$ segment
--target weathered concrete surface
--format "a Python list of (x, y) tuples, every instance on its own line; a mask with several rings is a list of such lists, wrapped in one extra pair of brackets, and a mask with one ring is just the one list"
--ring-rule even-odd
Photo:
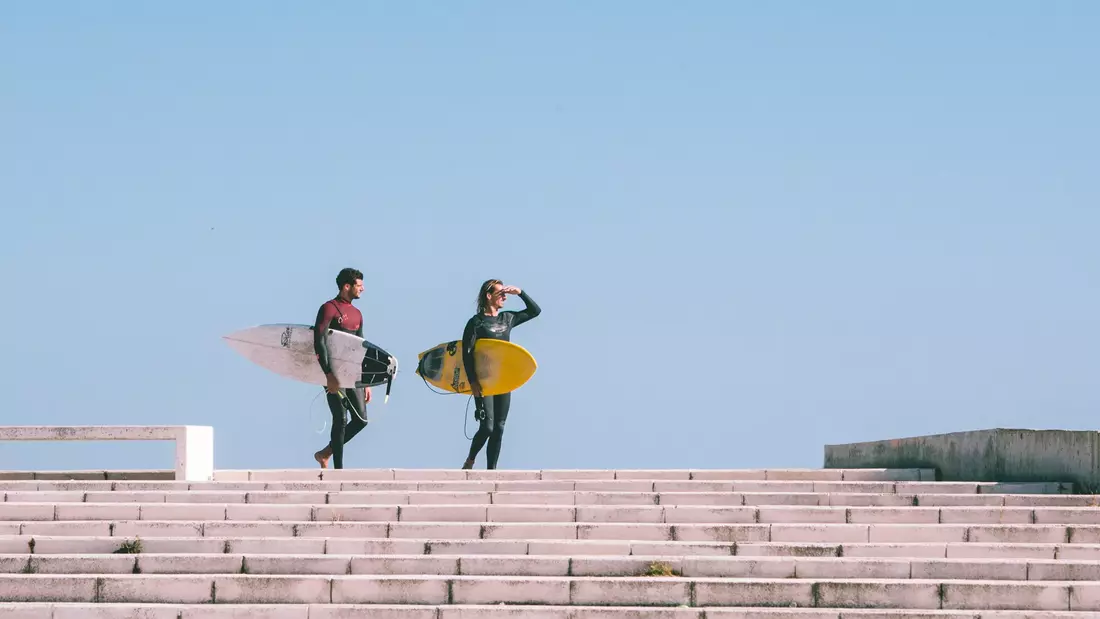
[(992, 429), (951, 433), (847, 444), (826, 445), (824, 449), (824, 468), (892, 467), (935, 468), (938, 481), (999, 482), (1062, 482), (1075, 484), (1075, 491), (1091, 492), (1100, 486), (1100, 431), (1042, 430), (996, 428)]

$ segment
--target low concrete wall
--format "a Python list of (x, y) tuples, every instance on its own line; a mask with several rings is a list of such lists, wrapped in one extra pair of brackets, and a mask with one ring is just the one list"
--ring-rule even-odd
[(1088, 431), (1008, 429), (999, 428), (868, 442), (824, 446), (824, 468), (936, 468), (939, 481), (1045, 482), (1073, 482), (1078, 491), (1097, 492), (1100, 487), (1100, 432)]

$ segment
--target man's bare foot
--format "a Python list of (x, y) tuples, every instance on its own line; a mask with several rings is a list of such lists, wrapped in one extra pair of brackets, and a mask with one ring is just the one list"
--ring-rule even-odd
[(315, 459), (319, 464), (322, 469), (326, 469), (328, 466), (328, 460), (330, 456), (324, 449), (315, 453), (314, 456)]

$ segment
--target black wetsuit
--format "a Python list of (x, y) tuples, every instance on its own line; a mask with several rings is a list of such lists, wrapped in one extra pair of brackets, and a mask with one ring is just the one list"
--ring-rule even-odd
[[(327, 374), (332, 370), (326, 335), (327, 329), (339, 330), (363, 337), (363, 322), (361, 312), (351, 304), (338, 297), (325, 303), (319, 308), (314, 325), (314, 346), (320, 368)], [(344, 387), (343, 395), (354, 410), (347, 422), (347, 411), (340, 395), (325, 392), (332, 417), (332, 424), (329, 447), (333, 456), (334, 468), (342, 469), (343, 445), (350, 441), (366, 424), (365, 407), (363, 403), (366, 390)]]
[[(510, 341), (510, 332), (512, 328), (537, 317), (541, 312), (541, 308), (524, 291), (519, 295), (525, 304), (525, 309), (520, 311), (501, 311), (495, 316), (476, 314), (467, 321), (462, 340), (463, 364), (472, 386), (477, 384), (476, 371), (474, 364), (473, 348), (477, 339), (495, 339)], [(503, 433), (510, 405), (510, 393), (474, 399), (478, 409), (482, 414), (479, 430), (472, 439), (468, 459), (472, 462), (488, 440), (487, 469), (495, 469), (498, 461)]]

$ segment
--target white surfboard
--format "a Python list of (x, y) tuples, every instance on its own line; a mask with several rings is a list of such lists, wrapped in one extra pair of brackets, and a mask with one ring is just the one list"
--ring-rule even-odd
[[(314, 348), (314, 331), (312, 325), (281, 323), (250, 327), (222, 336), (229, 346), (250, 361), (281, 376), (306, 383), (323, 386), (328, 382), (319, 365)], [(362, 387), (391, 383), (398, 369), (397, 359), (379, 347), (353, 334), (329, 329), (327, 342), (333, 371), (343, 387)]]

